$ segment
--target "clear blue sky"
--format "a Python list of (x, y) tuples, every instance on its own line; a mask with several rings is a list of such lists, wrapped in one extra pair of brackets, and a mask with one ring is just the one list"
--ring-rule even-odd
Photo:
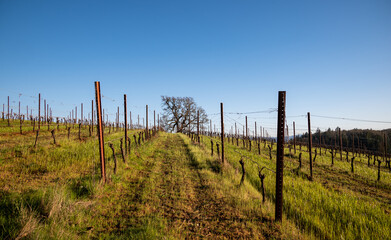
[[(391, 1), (225, 1), (64, 1), (0, 0), (0, 103), (6, 103), (8, 94), (14, 107), (20, 99), (24, 110), (26, 105), (37, 107), (37, 96), (39, 91), (52, 107), (54, 116), (67, 116), (70, 110), (82, 102), (87, 105), (85, 115), (90, 111), (90, 102), (94, 97), (94, 81), (101, 81), (104, 108), (113, 115), (118, 105), (122, 108), (123, 93), (127, 93), (129, 108), (134, 114), (144, 116), (146, 104), (160, 112), (161, 106), (160, 95), (179, 96), (190, 96), (210, 114), (219, 112), (219, 102), (224, 102), (226, 112), (246, 112), (277, 108), (277, 94), (279, 90), (287, 91), (287, 119), (290, 126), (295, 120), (299, 129), (306, 129), (306, 117), (293, 117), (309, 113), (320, 115), (386, 121), (391, 122), (390, 98), (391, 82)], [(328, 119), (312, 117), (312, 126), (324, 129), (328, 127), (384, 129), (391, 127), (389, 123), (371, 123)], [(275, 113), (249, 115), (249, 120), (265, 127), (269, 127), (268, 132), (274, 136), (276, 122)], [(232, 118), (243, 123), (245, 115), (228, 115)], [(213, 122), (217, 123), (219, 117), (211, 115)], [(227, 129), (233, 121), (227, 118)]]

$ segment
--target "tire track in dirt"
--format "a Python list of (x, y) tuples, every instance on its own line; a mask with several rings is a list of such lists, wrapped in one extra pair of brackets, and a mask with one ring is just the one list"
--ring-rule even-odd
[(159, 169), (161, 178), (156, 190), (157, 197), (159, 198), (159, 213), (167, 219), (169, 227), (174, 229), (181, 234), (177, 237), (184, 237), (194, 239), (202, 238), (217, 239), (248, 239), (263, 238), (263, 236), (255, 236), (253, 230), (246, 226), (248, 221), (257, 222), (262, 225), (262, 219), (251, 219), (243, 215), (226, 201), (223, 196), (218, 196), (209, 185), (208, 180), (204, 178), (200, 172), (200, 167), (195, 159), (192, 158), (189, 149), (179, 135), (171, 135), (164, 143), (165, 152)]

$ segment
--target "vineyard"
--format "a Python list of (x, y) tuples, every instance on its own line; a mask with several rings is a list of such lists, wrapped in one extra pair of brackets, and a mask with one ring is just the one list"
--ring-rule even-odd
[[(98, 87), (88, 118), (71, 113), (66, 117), (53, 117), (45, 102), (45, 116), (29, 114), (18, 114), (12, 114), (4, 110), (0, 124), (0, 239), (155, 239), (214, 238), (223, 239), (391, 239), (391, 169), (385, 134), (383, 152), (365, 149), (358, 143), (348, 147), (337, 132), (333, 143), (318, 141), (311, 135), (310, 116), (308, 112), (308, 134), (299, 139), (286, 137), (285, 106), (279, 101), (277, 138), (272, 138), (260, 130), (251, 135), (247, 131), (247, 117), (242, 135), (237, 130), (225, 131), (223, 105), (219, 114), (220, 132), (212, 130), (212, 123), (208, 130), (198, 122), (194, 124), (195, 128), (181, 133), (165, 132), (159, 117), (153, 116), (153, 124), (149, 124), (148, 115), (149, 110), (146, 105), (146, 124), (132, 124), (131, 116), (127, 116), (126, 94), (124, 98), (123, 114), (124, 121), (120, 120), (119, 107), (115, 122), (104, 121), (100, 97), (100, 88)], [(42, 102), (39, 95), (39, 109)]]

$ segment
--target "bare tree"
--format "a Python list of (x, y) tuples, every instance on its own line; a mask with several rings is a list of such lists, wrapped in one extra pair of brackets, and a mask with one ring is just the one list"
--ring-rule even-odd
[(208, 121), (207, 115), (204, 109), (196, 104), (193, 98), (189, 97), (174, 97), (162, 96), (162, 101), (163, 113), (162, 122), (165, 127), (166, 131), (186, 132), (191, 131), (196, 131), (197, 125), (197, 111), (199, 112), (200, 132), (202, 129), (202, 125), (207, 123)]

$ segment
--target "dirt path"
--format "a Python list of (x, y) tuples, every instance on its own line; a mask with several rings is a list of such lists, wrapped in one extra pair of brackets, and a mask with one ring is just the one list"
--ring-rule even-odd
[(246, 227), (248, 219), (239, 212), (232, 206), (210, 186), (211, 179), (205, 179), (200, 172), (200, 167), (196, 160), (192, 158), (188, 148), (179, 135), (171, 135), (164, 140), (161, 159), (156, 159), (157, 168), (155, 168), (157, 180), (155, 191), (158, 209), (156, 209), (168, 222), (169, 228), (174, 229), (180, 235), (177, 237), (220, 239), (247, 239), (262, 238), (262, 236), (254, 236), (253, 230)]
[(229, 194), (231, 190), (237, 193), (238, 189), (236, 183), (229, 187), (227, 192), (227, 183), (220, 182), (225, 178), (219, 172), (207, 165), (199, 162), (194, 158), (189, 146), (181, 136), (176, 134), (162, 134), (148, 145), (137, 150), (136, 158), (131, 159), (134, 163), (126, 169), (121, 187), (116, 187), (105, 193), (94, 209), (93, 220), (100, 223), (99, 228), (93, 230), (92, 237), (101, 238), (121, 237), (125, 239), (266, 239), (270, 238), (277, 239), (281, 237), (279, 231), (270, 219), (261, 216), (260, 211), (245, 212), (241, 206), (236, 206), (235, 199)]

